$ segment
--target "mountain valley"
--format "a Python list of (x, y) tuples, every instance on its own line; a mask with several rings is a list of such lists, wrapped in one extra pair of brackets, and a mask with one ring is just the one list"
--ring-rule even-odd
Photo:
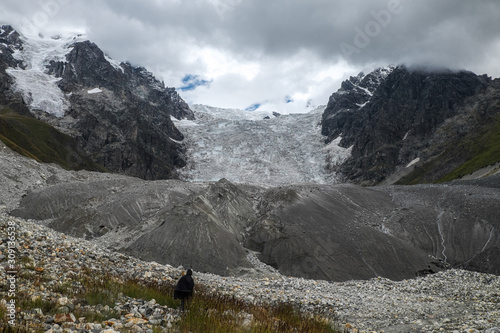
[[(0, 212), (5, 218), (49, 228), (97, 247), (159, 265), (192, 269), (206, 281), (230, 279), (278, 279), (273, 288), (290, 279), (304, 285), (320, 283), (327, 288), (345, 287), (357, 280), (397, 285), (400, 281), (427, 281), (456, 275), (472, 280), (493, 281), (500, 271), (500, 80), (466, 71), (430, 71), (402, 66), (390, 66), (348, 78), (330, 98), (328, 104), (299, 114), (280, 114), (275, 111), (246, 111), (187, 104), (174, 88), (167, 87), (146, 69), (115, 61), (83, 36), (25, 37), (9, 26), (0, 27)], [(500, 325), (498, 313), (487, 326)], [(380, 318), (377, 327), (395, 327), (395, 321), (385, 326)], [(337, 300), (336, 311), (342, 312), (341, 300)]]

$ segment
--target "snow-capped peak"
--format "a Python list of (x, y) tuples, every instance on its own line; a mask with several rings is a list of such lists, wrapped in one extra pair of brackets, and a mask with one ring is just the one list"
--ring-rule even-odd
[(67, 55), (71, 50), (74, 43), (86, 40), (84, 35), (78, 34), (76, 35), (54, 36), (51, 38), (45, 38), (38, 36), (32, 36), (28, 37), (21, 35), (21, 39), (23, 43), (22, 48), (14, 48), (14, 58), (21, 61), (24, 65), (23, 68), (12, 68), (5, 70), (8, 74), (15, 78), (15, 84), (14, 89), (22, 94), (26, 103), (31, 109), (43, 111), (58, 117), (62, 117), (69, 106), (69, 104), (65, 96), (56, 83), (61, 80), (47, 73), (47, 67), (51, 61), (65, 61)]
[(343, 82), (341, 88), (332, 96), (334, 100), (343, 95), (350, 95), (354, 94), (356, 102), (350, 107), (345, 110), (351, 111), (363, 109), (368, 104), (369, 104), (374, 93), (380, 85), (392, 72), (396, 68), (393, 66), (386, 67), (380, 67), (366, 75), (362, 72), (356, 76), (352, 76), (347, 80)]
[[(384, 67), (378, 68), (366, 75), (362, 72), (355, 77), (351, 77), (348, 81), (348, 83), (353, 86), (349, 89), (360, 90), (367, 95), (371, 97), (376, 88), (383, 82), (394, 69), (396, 67), (390, 66), (388, 67)], [(341, 90), (346, 90), (346, 86), (344, 84)]]

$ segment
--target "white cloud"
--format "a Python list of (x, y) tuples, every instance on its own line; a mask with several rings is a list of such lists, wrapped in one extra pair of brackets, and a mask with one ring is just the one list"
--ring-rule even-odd
[[(497, 58), (500, 48), (500, 2), (496, 0), (469, 1), (447, 0), (363, 0), (351, 1), (329, 0), (198, 0), (194, 1), (160, 0), (2, 0), (0, 4), (0, 20), (26, 30), (39, 30), (46, 35), (69, 31), (83, 31), (110, 56), (115, 59), (146, 67), (170, 86), (180, 87), (182, 78), (189, 74), (211, 82), (210, 86), (203, 86), (191, 91), (181, 92), (181, 96), (189, 102), (210, 104), (215, 106), (244, 108), (257, 103), (280, 112), (296, 112), (312, 101), (314, 105), (326, 104), (330, 94), (337, 90), (342, 80), (362, 70), (367, 71), (381, 65), (405, 63), (468, 69), (496, 77), (500, 76)], [(359, 51), (346, 58), (341, 46), (353, 45)], [(290, 96), (294, 102), (288, 104), (284, 96)]]
[(214, 79), (214, 80), (221, 76), (228, 74), (238, 74), (247, 80), (251, 80), (257, 76), (260, 69), (259, 63), (255, 61), (238, 60), (232, 57), (232, 54), (210, 47), (206, 47), (201, 49), (193, 49), (191, 55), (186, 61), (190, 63), (203, 63), (205, 67), (204, 76)]

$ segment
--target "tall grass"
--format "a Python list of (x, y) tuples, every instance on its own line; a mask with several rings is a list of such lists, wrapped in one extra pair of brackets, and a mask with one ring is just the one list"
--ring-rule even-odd
[[(173, 324), (173, 330), (177, 332), (277, 332), (339, 332), (332, 328), (332, 324), (323, 318), (301, 313), (299, 309), (290, 304), (264, 305), (257, 305), (248, 303), (236, 298), (219, 294), (214, 294), (202, 285), (196, 285), (195, 292), (186, 307), (186, 311), (182, 312), (179, 320)], [(74, 311), (75, 316), (87, 318), (87, 322), (94, 322), (101, 323), (112, 318), (119, 318), (122, 314), (113, 309), (122, 296), (148, 301), (155, 299), (158, 304), (174, 309), (178, 308), (180, 301), (173, 299), (174, 284), (166, 282), (162, 283), (132, 279), (123, 280), (109, 274), (99, 274), (87, 268), (83, 268), (80, 274), (74, 276), (71, 281), (51, 284), (53, 290), (71, 299), (74, 305), (80, 304)], [(19, 294), (18, 303), (23, 311), (39, 308), (47, 315), (57, 313), (59, 307), (56, 300), (45, 300), (41, 298), (33, 298), (27, 294)], [(95, 311), (85, 305), (92, 306), (109, 306), (109, 311)], [(5, 326), (0, 324), (0, 333), (9, 332)], [(35, 279), (43, 279), (43, 275), (35, 277), (29, 276), (31, 283)], [(11, 332), (25, 332), (21, 330)]]
[(264, 333), (279, 332), (309, 332), (313, 333), (328, 332), (340, 332), (333, 328), (331, 323), (325, 319), (301, 313), (299, 309), (290, 304), (264, 305), (260, 306), (247, 303), (241, 300), (229, 296), (208, 294), (202, 286), (200, 286), (187, 306), (187, 310), (177, 324), (177, 328), (182, 332), (260, 332)]

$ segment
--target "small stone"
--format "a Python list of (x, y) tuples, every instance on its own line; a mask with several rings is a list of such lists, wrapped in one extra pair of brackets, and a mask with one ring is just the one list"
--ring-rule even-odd
[(60, 306), (62, 307), (57, 308), (57, 313), (62, 314), (68, 313), (70, 311), (69, 307), (65, 306)]
[[(127, 324), (131, 323), (132, 324), (131, 326), (133, 325), (144, 324), (148, 322), (147, 320), (140, 318), (131, 318), (127, 320)], [(129, 325), (128, 327), (130, 327)]]
[(108, 321), (104, 321), (104, 324), (107, 326), (111, 326), (115, 325), (117, 321), (109, 320)]
[(135, 324), (132, 328), (132, 330), (138, 332), (142, 332), (143, 330), (140, 326), (136, 325)]
[(116, 323), (113, 325), (113, 329), (118, 330), (125, 328), (123, 327), (125, 326), (121, 323)]
[(57, 304), (60, 305), (64, 306), (68, 304), (68, 298), (66, 297), (62, 297), (57, 300)]
[(60, 324), (66, 322), (76, 322), (76, 318), (73, 314), (63, 313), (62, 314), (58, 314), (55, 316), (54, 321), (58, 324)]
[(43, 313), (41, 309), (40, 308), (37, 308), (33, 309), (34, 312), (40, 316), (43, 316)]
[(160, 325), (161, 323), (161, 321), (157, 319), (151, 318), (153, 319), (149, 319), (148, 323), (151, 325)]

